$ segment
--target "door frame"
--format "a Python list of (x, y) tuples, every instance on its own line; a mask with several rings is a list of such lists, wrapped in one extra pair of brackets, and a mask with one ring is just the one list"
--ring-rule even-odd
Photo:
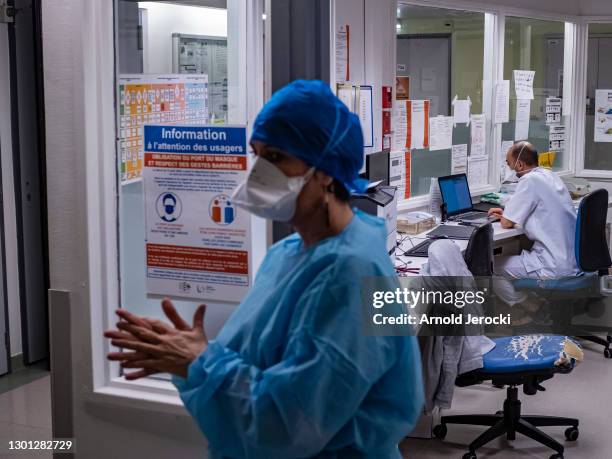
[[(4, 330), (0, 329), (0, 354), (6, 352), (6, 368), (0, 367), (0, 376), (12, 371), (11, 359), (10, 330), (10, 321), (8, 305), (8, 286), (6, 273), (5, 226), (5, 199), (4, 180), (0, 173), (0, 313), (3, 317)], [(4, 146), (11, 148), (11, 114), (8, 113), (7, 132), (3, 132), (3, 123), (0, 124), (0, 171), (5, 164), (2, 157), (3, 151), (3, 137), (6, 139)], [(10, 98), (10, 71), (4, 72), (0, 76), (0, 100), (9, 104)], [(4, 42), (0, 45), (4, 48), (0, 52), (0, 58), (7, 61), (10, 59), (8, 25), (0, 24), (0, 33), (3, 37)], [(9, 64), (3, 67), (9, 70)], [(4, 340), (5, 345), (1, 344)]]
[[(49, 358), (48, 328), (49, 324), (48, 307), (49, 271), (46, 193), (45, 135), (43, 77), (41, 0), (8, 0), (17, 12), (14, 23), (9, 25), (10, 100), (12, 119), (12, 149), (17, 237), (17, 257), (19, 277), (19, 301), (21, 312), (22, 351), (24, 363), (29, 364)], [(22, 145), (26, 131), (35, 132), (35, 141), (28, 145)], [(34, 104), (26, 106), (19, 100), (26, 94), (33, 94)], [(31, 74), (31, 81), (24, 81), (23, 74)], [(36, 260), (32, 256), (32, 252), (41, 254)], [(39, 224), (37, 229), (32, 230), (32, 222)], [(16, 28), (23, 25), (23, 32)], [(27, 56), (24, 50), (32, 53)]]

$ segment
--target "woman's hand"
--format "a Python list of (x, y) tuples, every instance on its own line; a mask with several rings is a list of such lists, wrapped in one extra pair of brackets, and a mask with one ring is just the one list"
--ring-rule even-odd
[(105, 332), (105, 336), (111, 339), (111, 345), (135, 351), (133, 352), (114, 352), (108, 354), (109, 360), (120, 361), (123, 368), (137, 368), (141, 370), (126, 375), (126, 379), (131, 380), (141, 378), (158, 372), (168, 372), (186, 378), (189, 365), (207, 348), (208, 340), (204, 331), (204, 323), (205, 305), (200, 305), (194, 315), (192, 327), (182, 319), (176, 310), (171, 301), (166, 299), (162, 303), (162, 309), (174, 326), (174, 328), (159, 320), (139, 317), (124, 310), (118, 310), (117, 315), (124, 320), (117, 323), (118, 330), (112, 330)]

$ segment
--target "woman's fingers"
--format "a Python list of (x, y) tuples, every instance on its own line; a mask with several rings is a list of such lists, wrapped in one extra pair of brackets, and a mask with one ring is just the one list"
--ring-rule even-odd
[(200, 331), (204, 331), (204, 320), (206, 309), (206, 305), (202, 304), (200, 304), (196, 310), (194, 314), (193, 323), (193, 329)]
[(162, 321), (157, 319), (152, 319), (146, 318), (143, 320), (145, 320), (151, 329), (157, 333), (162, 334), (166, 334), (172, 331), (172, 328)]
[(115, 361), (130, 361), (143, 360), (147, 359), (150, 355), (140, 352), (112, 352), (107, 354), (108, 360)]
[(182, 330), (186, 331), (191, 330), (190, 325), (179, 315), (174, 306), (171, 300), (166, 298), (162, 302), (162, 308), (165, 314), (172, 323), (178, 330)]
[(138, 339), (131, 334), (123, 331), (113, 330), (108, 330), (104, 332), (104, 336), (107, 338), (116, 339), (120, 339), (134, 340)]
[(148, 323), (145, 319), (141, 317), (131, 313), (124, 309), (117, 309), (116, 314), (122, 319), (128, 322), (139, 326), (148, 327)]
[(117, 327), (121, 330), (128, 332), (140, 340), (155, 344), (160, 344), (161, 340), (159, 335), (150, 329), (139, 326), (134, 325), (126, 322), (118, 322)]
[(111, 342), (112, 345), (116, 347), (129, 349), (155, 355), (162, 355), (163, 351), (156, 345), (139, 341), (128, 340), (118, 339), (113, 339)]
[(142, 369), (142, 370), (130, 373), (126, 373), (124, 376), (126, 380), (134, 380), (149, 376), (153, 374), (158, 373), (157, 371), (150, 369)]
[(150, 369), (154, 369), (159, 368), (162, 363), (160, 360), (148, 358), (134, 361), (125, 361), (120, 364), (124, 368), (135, 368)]

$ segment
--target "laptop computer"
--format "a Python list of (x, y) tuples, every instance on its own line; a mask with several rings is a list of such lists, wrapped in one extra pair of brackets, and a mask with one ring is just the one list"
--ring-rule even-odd
[(498, 217), (488, 217), (487, 212), (479, 209), (475, 208), (473, 204), (466, 174), (457, 174), (438, 178), (439, 185), (443, 202), (446, 204), (446, 209), (448, 220), (472, 223), (483, 223), (496, 221)]

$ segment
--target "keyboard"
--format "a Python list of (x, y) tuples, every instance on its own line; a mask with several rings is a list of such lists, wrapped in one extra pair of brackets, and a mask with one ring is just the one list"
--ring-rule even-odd
[(444, 237), (451, 239), (469, 240), (475, 227), (471, 226), (455, 225), (440, 225), (435, 228), (426, 234), (427, 237), (433, 239), (437, 238)]
[(475, 220), (484, 219), (487, 217), (487, 213), (485, 212), (471, 211), (472, 212), (468, 212), (456, 216), (456, 219), (459, 220), (465, 221), (466, 220)]
[(428, 257), (428, 249), (431, 244), (436, 239), (428, 239), (407, 250), (404, 254), (405, 256), (422, 257)]

